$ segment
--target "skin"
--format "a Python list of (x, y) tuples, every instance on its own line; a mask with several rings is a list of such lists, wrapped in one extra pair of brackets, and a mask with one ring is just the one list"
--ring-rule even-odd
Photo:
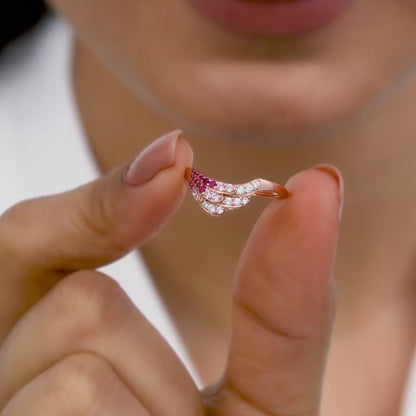
[[(165, 415), (230, 415), (286, 414), (316, 416), (320, 413), (320, 396), (333, 311), (333, 269), (339, 225), (341, 198), (338, 182), (324, 170), (310, 169), (297, 174), (287, 186), (292, 195), (286, 202), (274, 200), (260, 218), (242, 254), (232, 311), (233, 331), (227, 366), (219, 383), (201, 394), (174, 353), (160, 335), (139, 312), (113, 279), (91, 269), (120, 257), (138, 245), (143, 245), (168, 221), (178, 207), (185, 193), (184, 169), (192, 162), (192, 150), (184, 139), (177, 141), (174, 163), (144, 184), (136, 187), (126, 182), (125, 168), (120, 167), (94, 182), (63, 194), (21, 202), (5, 212), (0, 221), (2, 277), (0, 373), (0, 405), (2, 416), (29, 414), (88, 414)], [(22, 296), (22, 287), (41, 298)], [(23, 310), (28, 310), (16, 324), (16, 313)], [(49, 291), (45, 283), (61, 280)], [(27, 239), (21, 244), (24, 235), (37, 236)], [(265, 247), (273, 249), (272, 257)], [(312, 210), (306, 207), (315, 201)]]
[[(340, 167), (345, 180), (346, 196), (335, 270), (338, 286), (338, 303), (326, 373), (323, 381), (333, 303), (332, 264), (338, 232), (338, 192), (331, 177), (315, 170), (303, 171), (294, 182), (293, 198), (268, 206), (247, 238), (265, 204), (252, 205), (223, 223), (204, 217), (189, 198), (159, 235), (140, 248), (206, 385), (222, 381), (203, 396), (207, 411), (218, 415), (367, 415), (388, 416), (398, 414), (407, 369), (415, 343), (414, 240), (416, 196), (409, 192), (409, 183), (416, 174), (413, 110), (416, 97), (416, 86), (412, 76), (415, 66), (416, 6), (412, 0), (356, 0), (351, 10), (334, 24), (312, 35), (296, 39), (249, 39), (223, 32), (196, 15), (184, 0), (144, 0), (133, 2), (57, 0), (52, 5), (70, 20), (78, 37), (74, 51), (74, 83), (80, 114), (95, 157), (104, 173), (123, 163), (154, 138), (180, 125), (195, 151), (195, 168), (219, 178), (284, 178), (319, 162), (331, 162)], [(73, 273), (62, 273), (64, 256), (79, 247), (80, 237), (88, 249), (90, 229), (69, 230), (58, 235), (48, 235), (44, 210), (53, 209), (55, 200), (46, 199), (24, 205), (1, 219), (0, 235), (9, 253), (4, 281), (3, 336), (9, 336), (0, 353), (0, 374), (8, 368), (20, 369), (0, 387), (0, 406), (10, 401), (4, 415), (23, 414), (36, 405), (41, 415), (48, 409), (69, 409), (59, 388), (54, 403), (39, 403), (39, 392), (48, 379), (66, 380), (67, 373), (86, 381), (69, 402), (86, 406), (77, 412), (87, 413), (96, 390), (99, 408), (115, 409), (131, 393), (129, 411), (136, 414), (175, 414), (172, 409), (186, 409), (192, 416), (201, 413), (199, 394), (171, 352), (160, 346), (175, 383), (162, 385), (155, 396), (148, 392), (166, 376), (158, 367), (137, 365), (152, 382), (143, 383), (138, 375), (130, 376), (122, 370), (136, 357), (127, 354), (132, 345), (151, 349), (163, 342), (156, 336), (149, 336), (154, 345), (141, 345), (142, 333), (152, 333), (122, 295), (116, 295), (116, 312), (108, 324), (104, 300), (118, 291), (104, 277), (85, 271), (85, 264), (102, 264), (87, 250), (79, 253), (81, 264), (64, 264)], [(37, 328), (50, 323), (56, 306), (67, 291), (71, 295), (98, 293), (93, 300), (81, 295), (87, 316), (90, 308), (98, 321), (84, 322), (69, 306), (71, 326), (63, 333), (50, 331), (58, 339), (86, 333), (89, 345), (75, 342), (66, 349), (39, 348), (39, 355), (25, 353)], [(22, 290), (16, 282), (32, 280), (48, 287), (64, 277), (62, 281), (29, 311), (14, 328)], [(40, 264), (19, 248), (22, 235), (15, 218), (36, 218)], [(136, 338), (120, 342), (117, 351), (110, 351), (112, 329), (122, 321), (129, 329), (137, 324)], [(139, 219), (127, 216), (113, 221), (139, 229), (125, 249), (144, 242)], [(60, 199), (70, 212), (88, 204), (89, 198), (74, 193)], [(41, 250), (52, 242), (64, 248), (54, 268), (45, 267), (53, 253)], [(131, 200), (118, 202), (130, 213), (143, 196), (139, 190)], [(173, 203), (166, 202), (166, 212), (160, 215), (160, 224), (173, 212)], [(104, 386), (113, 384), (116, 398), (110, 403)], [(106, 241), (105, 260), (119, 256)], [(240, 306), (249, 304), (255, 315), (244, 314)], [(183, 394), (190, 398), (186, 405), (179, 401)], [(171, 179), (181, 181), (180, 168)], [(234, 290), (233, 275), (242, 289)], [(111, 173), (101, 181), (115, 181)], [(234, 341), (228, 349), (229, 333)], [(86, 350), (94, 356), (78, 355)], [(95, 224), (93, 215), (86, 224)]]

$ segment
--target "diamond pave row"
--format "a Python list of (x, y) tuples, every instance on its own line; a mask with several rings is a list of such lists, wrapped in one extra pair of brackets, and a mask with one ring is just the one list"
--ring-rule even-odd
[(219, 216), (231, 210), (247, 205), (254, 193), (261, 185), (260, 179), (255, 179), (245, 184), (235, 185), (214, 180), (193, 169), (189, 177), (188, 184), (191, 190), (194, 198), (207, 213), (214, 216)]

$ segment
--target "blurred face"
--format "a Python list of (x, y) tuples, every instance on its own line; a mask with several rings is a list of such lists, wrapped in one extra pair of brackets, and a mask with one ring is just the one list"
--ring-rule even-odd
[(307, 137), (318, 137), (329, 132), (333, 133), (364, 111), (385, 100), (408, 79), (416, 67), (416, 0), (295, 0), (289, 1), (251, 0), (52, 0), (54, 7), (69, 19), (80, 37), (135, 94), (165, 117), (200, 134), (210, 134), (226, 138), (244, 138), (288, 143)]

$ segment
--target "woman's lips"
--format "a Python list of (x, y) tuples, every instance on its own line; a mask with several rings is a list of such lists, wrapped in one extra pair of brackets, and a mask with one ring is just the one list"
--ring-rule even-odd
[(284, 35), (291, 36), (304, 34), (329, 24), (342, 14), (351, 2), (351, 0), (189, 0), (201, 14), (224, 28), (236, 32), (249, 35), (279, 36)]

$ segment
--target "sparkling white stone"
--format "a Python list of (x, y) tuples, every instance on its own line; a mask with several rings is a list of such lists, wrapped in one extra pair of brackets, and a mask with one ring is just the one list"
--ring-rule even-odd
[(217, 182), (217, 184), (216, 188), (220, 191), (225, 191), (225, 184), (221, 182)]
[(207, 189), (204, 193), (205, 197), (212, 202), (221, 202), (223, 198), (223, 196), (219, 194), (218, 193)]
[(195, 191), (193, 191), (192, 194), (195, 200), (199, 202), (202, 200), (202, 196), (199, 193)]
[(235, 189), (234, 185), (230, 184), (227, 184), (226, 187), (226, 192), (231, 193), (232, 193), (236, 190)]
[(255, 189), (257, 189), (260, 185), (260, 181), (261, 180), (257, 179), (253, 181), (252, 180), (252, 184)]
[(233, 206), (234, 205), (238, 206), (242, 204), (242, 200), (239, 198), (234, 198), (233, 202)]
[(254, 187), (250, 184), (246, 186), (245, 189), (246, 193), (250, 193), (254, 191)]

